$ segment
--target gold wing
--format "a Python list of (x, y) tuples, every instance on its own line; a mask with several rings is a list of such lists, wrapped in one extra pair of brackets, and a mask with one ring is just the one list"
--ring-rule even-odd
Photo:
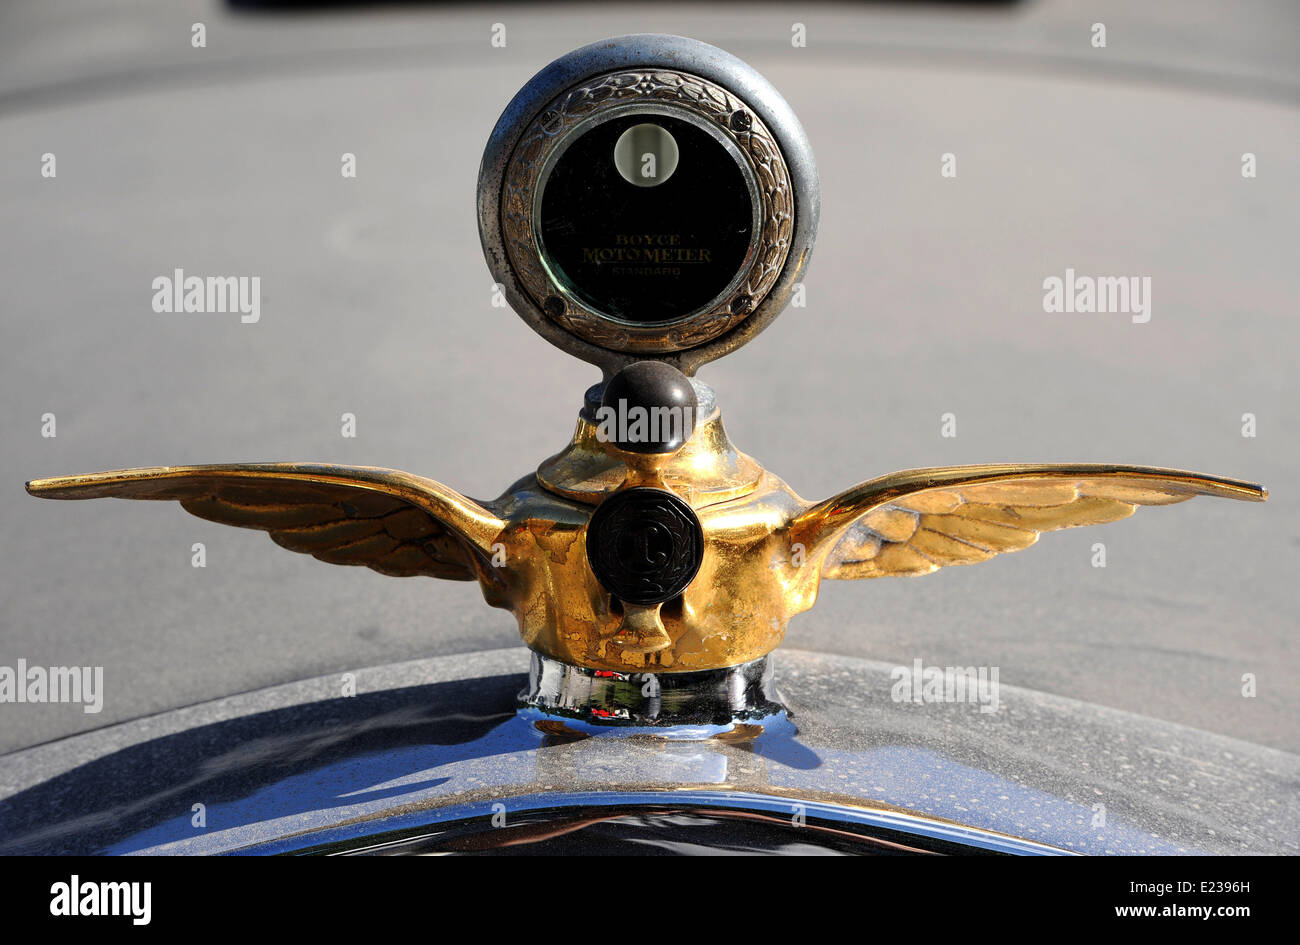
[(474, 554), (486, 556), (505, 524), (484, 507), (433, 480), (383, 468), (296, 464), (248, 464), (143, 468), (28, 481), (26, 490), (34, 496), (56, 499), (110, 497), (153, 500), (176, 500), (191, 514), (218, 523), (265, 530), (278, 545), (335, 564), (362, 565), (393, 576), (423, 575), (460, 580), (475, 579)]
[(1250, 483), (1161, 468), (1096, 464), (1052, 465), (1003, 464), (919, 469), (895, 473), (859, 485), (808, 509), (793, 521), (790, 534), (813, 554), (826, 553), (821, 572), (825, 578), (844, 579), (926, 574), (948, 565), (971, 564), (1034, 544), (1042, 531), (1104, 523), (1131, 516), (1138, 505), (1168, 505), (1202, 494), (1264, 502), (1267, 490)]

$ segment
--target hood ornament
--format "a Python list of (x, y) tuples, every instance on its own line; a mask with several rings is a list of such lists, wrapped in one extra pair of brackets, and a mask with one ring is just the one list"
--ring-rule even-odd
[(588, 390), (571, 443), (492, 501), (477, 502), (431, 479), (387, 469), (303, 463), (160, 467), (35, 480), (26, 485), (34, 496), (57, 499), (105, 497), (178, 501), (188, 512), (211, 521), (267, 531), (277, 544), (333, 564), (364, 565), (386, 574), (479, 581), (488, 604), (513, 611), (535, 662), (524, 701), (541, 726), (700, 725), (715, 733), (780, 713), (767, 656), (781, 641), (790, 618), (814, 605), (820, 581), (924, 574), (1026, 548), (1047, 530), (1121, 520), (1142, 505), (1169, 505), (1200, 495), (1263, 501), (1267, 491), (1250, 483), (1149, 466), (1008, 464), (917, 469), (869, 480), (821, 502), (808, 502), (729, 442), (712, 390), (692, 377), (700, 366), (745, 344), (780, 312), (807, 267), (820, 212), (817, 177), (808, 141), (788, 105), (756, 71), (718, 48), (675, 36), (637, 35), (592, 44), (562, 57), (535, 76), (508, 105), (490, 138), (478, 177), (478, 225), (488, 264), (516, 312), (548, 341), (603, 370), (604, 381)]

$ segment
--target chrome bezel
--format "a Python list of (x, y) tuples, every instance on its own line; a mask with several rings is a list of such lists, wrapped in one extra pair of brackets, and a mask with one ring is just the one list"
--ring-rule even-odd
[[(566, 54), (535, 75), (509, 103), (491, 134), (480, 167), (478, 183), (478, 222), (481, 241), (492, 276), (516, 312), (544, 338), (574, 356), (601, 367), (607, 377), (630, 362), (650, 358), (664, 360), (691, 376), (703, 364), (726, 354), (753, 338), (786, 306), (794, 287), (805, 275), (820, 215), (817, 173), (808, 139), (789, 105), (761, 75), (736, 57), (707, 44), (677, 36), (642, 34), (601, 41)], [(743, 317), (721, 326), (720, 332), (701, 332), (692, 337), (682, 336), (682, 323), (668, 328), (677, 335), (663, 344), (619, 347), (622, 337), (612, 334), (594, 342), (548, 316), (542, 299), (530, 293), (511, 256), (502, 221), (509, 167), (524, 136), (552, 102), (598, 77), (629, 71), (654, 74), (681, 73), (720, 88), (753, 118), (755, 127), (765, 128), (788, 174), (789, 212), (787, 244), (769, 285)], [(767, 183), (761, 172), (756, 174), (761, 192)], [(531, 222), (530, 203), (521, 210)]]

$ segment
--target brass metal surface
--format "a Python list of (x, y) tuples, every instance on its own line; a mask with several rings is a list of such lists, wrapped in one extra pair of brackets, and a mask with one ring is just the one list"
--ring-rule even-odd
[[(1042, 532), (1127, 518), (1140, 505), (1168, 505), (1201, 495), (1263, 501), (1268, 494), (1258, 485), (1169, 469), (1095, 464), (961, 466), (900, 472), (865, 482), (821, 503), (810, 503), (730, 445), (715, 415), (676, 454), (635, 454), (601, 443), (582, 419), (569, 449), (519, 481), (495, 501), (478, 503), (430, 479), (379, 468), (290, 464), (160, 467), (33, 481), (26, 486), (32, 495), (64, 499), (112, 497), (179, 501), (189, 512), (209, 520), (268, 531), (276, 544), (332, 563), (365, 565), (384, 573), (478, 580), (488, 604), (513, 611), (525, 644), (546, 657), (595, 670), (669, 672), (717, 669), (761, 658), (780, 643), (790, 618), (814, 605), (821, 580), (925, 574), (945, 566), (973, 563), (1032, 545)], [(625, 604), (608, 594), (593, 574), (586, 553), (586, 529), (596, 504), (613, 491), (635, 487), (667, 488), (694, 508), (704, 537), (703, 559), (696, 577), (678, 598), (648, 607)]]
[(1041, 533), (1062, 528), (1100, 524), (1128, 517), (1141, 505), (1173, 505), (1199, 494), (1264, 502), (1268, 492), (1256, 484), (1163, 468), (1101, 464), (992, 464), (918, 469), (896, 473), (865, 482), (809, 508), (790, 524), (792, 540), (819, 550), (824, 577), (841, 579), (926, 574), (948, 565), (971, 564), (1034, 544)]
[[(753, 492), (762, 476), (762, 467), (754, 460), (734, 447), (726, 434), (719, 411), (715, 409), (712, 415), (699, 424), (691, 438), (661, 466), (664, 487), (672, 489), (693, 504), (719, 502)], [(587, 503), (596, 503), (623, 485), (629, 470), (628, 461), (637, 462), (635, 458), (600, 438), (598, 426), (580, 415), (573, 439), (566, 449), (542, 463), (537, 470), (538, 480), (550, 491)]]
[(504, 526), (488, 509), (433, 480), (389, 469), (318, 464), (236, 464), (228, 465), (152, 467), (28, 481), (26, 490), (34, 496), (56, 499), (117, 498), (177, 501), (195, 516), (219, 523), (267, 531), (277, 544), (330, 563), (366, 566), (391, 576), (429, 576), (460, 580), (474, 580), (476, 559), (491, 553), (491, 544)]

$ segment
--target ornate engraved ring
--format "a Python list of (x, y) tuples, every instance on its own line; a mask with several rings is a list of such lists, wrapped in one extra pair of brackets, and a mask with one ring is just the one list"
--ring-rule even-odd
[[(719, 337), (748, 317), (776, 283), (790, 250), (794, 210), (790, 174), (777, 143), (763, 121), (740, 100), (717, 85), (691, 73), (662, 70), (624, 70), (599, 76), (559, 95), (534, 119), (515, 149), (504, 175), (501, 206), (501, 226), (506, 248), (524, 290), (549, 319), (567, 331), (600, 347), (641, 354), (665, 353), (695, 347)], [(557, 164), (575, 140), (620, 117), (627, 121), (656, 116), (678, 120), (704, 132), (731, 157), (742, 179), (753, 219), (742, 259), (724, 286), (701, 305), (646, 322), (623, 317), (582, 296), (547, 251), (542, 200)], [(678, 256), (708, 254), (711, 249), (632, 250), (628, 252), (676, 252)], [(613, 254), (614, 249), (592, 248), (585, 252)]]

